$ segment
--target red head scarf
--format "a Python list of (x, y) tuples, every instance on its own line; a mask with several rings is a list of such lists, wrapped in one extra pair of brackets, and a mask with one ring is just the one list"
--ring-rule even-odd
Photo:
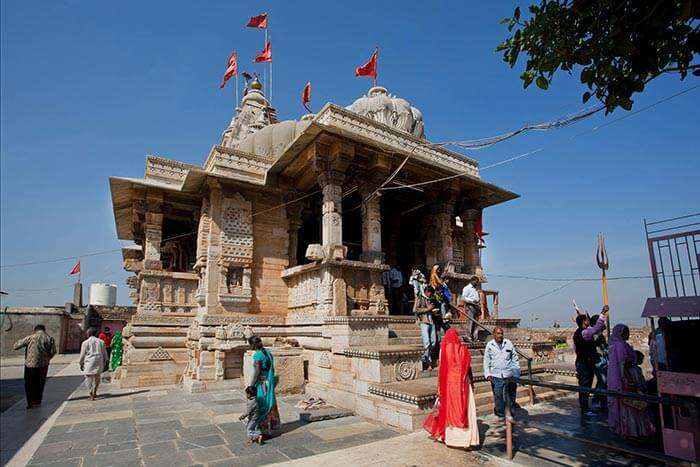
[(431, 433), (432, 437), (438, 439), (444, 439), (445, 429), (448, 426), (463, 428), (468, 427), (468, 418), (467, 413), (469, 393), (469, 384), (467, 377), (470, 368), (471, 358), (469, 348), (463, 344), (456, 329), (450, 328), (446, 333), (441, 343), (438, 380), (439, 394), (439, 407), (437, 413), (433, 412), (429, 415), (424, 424), (424, 428)]

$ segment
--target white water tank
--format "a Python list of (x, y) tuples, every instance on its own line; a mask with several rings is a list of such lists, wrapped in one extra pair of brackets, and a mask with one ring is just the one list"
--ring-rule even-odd
[(92, 283), (89, 288), (89, 305), (112, 306), (116, 306), (117, 286), (112, 284), (98, 283)]

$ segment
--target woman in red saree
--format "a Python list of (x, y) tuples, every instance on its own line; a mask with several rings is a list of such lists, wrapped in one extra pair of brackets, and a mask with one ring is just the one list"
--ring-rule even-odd
[(424, 427), (433, 439), (440, 441), (451, 447), (467, 447), (479, 445), (479, 433), (477, 423), (475, 402), (470, 377), (470, 369), (471, 357), (469, 349), (461, 340), (455, 328), (451, 328), (446, 332), (441, 344), (439, 365), (438, 388), (438, 407), (426, 419)]

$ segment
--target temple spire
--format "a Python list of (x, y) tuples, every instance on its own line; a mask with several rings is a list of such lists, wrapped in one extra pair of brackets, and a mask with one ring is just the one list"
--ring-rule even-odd
[(252, 77), (246, 73), (242, 73), (246, 80), (246, 85), (244, 94), (239, 104), (229, 125), (223, 133), (222, 136), (221, 146), (235, 148), (248, 135), (277, 121), (275, 109), (271, 107), (264, 94), (263, 85), (260, 81), (258, 75), (254, 74)]

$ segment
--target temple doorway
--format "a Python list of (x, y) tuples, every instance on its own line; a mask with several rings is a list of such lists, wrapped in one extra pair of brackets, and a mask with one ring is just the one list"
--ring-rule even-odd
[(426, 226), (424, 217), (426, 204), (423, 193), (409, 190), (384, 191), (381, 200), (382, 235), (383, 250), (385, 254), (385, 263), (392, 267), (396, 267), (401, 273), (403, 277), (403, 285), (401, 289), (401, 306), (390, 307), (390, 314), (410, 314), (414, 297), (412, 286), (408, 282), (412, 271), (415, 266), (419, 267), (427, 277), (425, 247), (425, 233), (429, 227)]

